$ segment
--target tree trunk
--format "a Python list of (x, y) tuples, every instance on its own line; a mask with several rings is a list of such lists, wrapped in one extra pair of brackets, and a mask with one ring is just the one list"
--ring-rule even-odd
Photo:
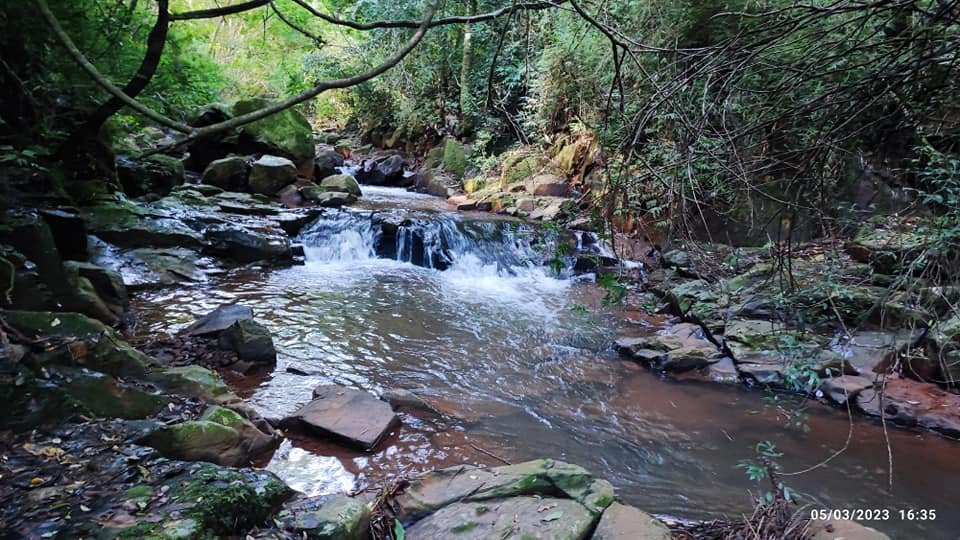
[[(460, 134), (468, 133), (471, 129), (473, 110), (470, 76), (472, 65), (473, 54), (472, 47), (472, 28), (470, 23), (466, 23), (463, 36), (461, 70), (460, 79), (460, 109), (461, 115)], [(476, 16), (478, 7), (477, 0), (470, 0), (469, 16)]]
[[(157, 0), (159, 10), (157, 20), (148, 37), (145, 55), (135, 75), (122, 89), (123, 93), (132, 98), (137, 97), (149, 83), (156, 71), (162, 57), (166, 42), (170, 19), (168, 7), (169, 0)], [(62, 156), (73, 154), (79, 149), (83, 148), (90, 139), (96, 139), (103, 125), (110, 117), (123, 108), (125, 104), (118, 97), (112, 97), (97, 108), (85, 122), (70, 135), (58, 153)]]

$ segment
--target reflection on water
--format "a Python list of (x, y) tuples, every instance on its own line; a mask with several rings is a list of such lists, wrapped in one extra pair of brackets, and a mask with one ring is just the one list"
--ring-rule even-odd
[[(316, 495), (378, 484), (387, 478), (460, 463), (500, 464), (490, 454), (512, 461), (548, 456), (580, 464), (615, 484), (622, 499), (657, 514), (699, 519), (740, 516), (749, 506), (751, 484), (736, 466), (758, 441), (771, 440), (787, 454), (781, 461), (786, 471), (801, 470), (822, 460), (844, 445), (849, 433), (845, 416), (814, 404), (810, 410), (810, 435), (787, 430), (773, 411), (765, 411), (762, 393), (701, 383), (664, 381), (609, 351), (616, 319), (598, 305), (601, 294), (594, 285), (555, 279), (542, 269), (522, 267), (508, 273), (468, 252), (459, 254), (450, 270), (440, 272), (400, 262), (364, 256), (319, 260), (308, 253), (308, 265), (267, 273), (248, 272), (231, 276), (216, 286), (141, 294), (137, 302), (148, 326), (140, 332), (176, 331), (221, 303), (235, 301), (250, 305), (274, 335), (280, 357), (274, 372), (243, 381), (242, 394), (267, 417), (281, 417), (309, 400), (314, 386), (331, 383), (355, 386), (376, 394), (393, 387), (417, 391), (444, 414), (424, 420), (402, 414), (404, 426), (377, 451), (364, 455), (309, 436), (286, 440), (268, 467), (297, 489)], [(944, 538), (960, 527), (960, 516), (948, 512), (960, 497), (960, 485), (948, 479), (960, 478), (960, 447), (935, 435), (892, 430), (894, 493), (887, 493), (887, 454), (880, 425), (856, 420), (848, 450), (826, 466), (786, 480), (820, 508), (937, 508), (938, 520), (932, 523), (890, 521), (871, 525), (903, 537)], [(286, 367), (297, 367), (311, 376), (287, 374)]]

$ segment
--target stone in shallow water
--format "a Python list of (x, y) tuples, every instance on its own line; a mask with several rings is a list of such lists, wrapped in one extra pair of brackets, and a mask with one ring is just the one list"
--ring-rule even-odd
[(603, 514), (599, 523), (592, 537), (593, 540), (670, 540), (671, 536), (670, 530), (660, 521), (648, 514), (634, 507), (613, 503)]
[(873, 385), (873, 379), (865, 377), (850, 375), (830, 378), (823, 381), (820, 388), (828, 399), (833, 402), (842, 405), (849, 401), (855, 401), (858, 394), (864, 390), (871, 388)]
[(185, 330), (185, 333), (192, 336), (207, 336), (220, 333), (230, 327), (236, 322), (240, 320), (249, 320), (253, 318), (253, 311), (251, 307), (233, 304), (220, 306), (212, 312), (201, 318)]
[(286, 506), (278, 521), (281, 528), (300, 537), (315, 539), (362, 540), (369, 537), (368, 529), (370, 524), (371, 514), (369, 507), (361, 501), (341, 495), (300, 499)]
[(545, 538), (560, 540), (578, 540), (587, 538), (597, 516), (575, 501), (565, 499), (530, 497), (514, 497), (510, 498), (468, 503), (455, 503), (445, 507), (416, 523), (406, 530), (406, 538), (413, 540), (430, 540), (446, 538), (454, 538), (466, 540)]
[(236, 321), (229, 327), (219, 334), (219, 346), (224, 349), (235, 351), (238, 355), (241, 361), (259, 364), (271, 364), (276, 362), (277, 354), (272, 338), (266, 327), (250, 319), (241, 319)]
[(389, 404), (363, 391), (335, 385), (325, 385), (314, 389), (313, 400), (283, 420), (284, 427), (300, 427), (341, 441), (364, 450), (372, 450), (399, 421)]
[(942, 390), (936, 386), (907, 379), (890, 377), (885, 384), (877, 383), (874, 388), (861, 392), (857, 398), (857, 404), (867, 415), (881, 417), (881, 403), (884, 417), (889, 421), (906, 426), (918, 426), (937, 431), (952, 437), (960, 436), (960, 396)]

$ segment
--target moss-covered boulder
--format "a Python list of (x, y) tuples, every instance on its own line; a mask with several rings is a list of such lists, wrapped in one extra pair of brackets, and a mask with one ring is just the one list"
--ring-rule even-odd
[(162, 210), (138, 205), (122, 198), (98, 200), (96, 204), (82, 208), (81, 214), (90, 232), (101, 239), (121, 247), (140, 248), (151, 246), (156, 247), (200, 247), (203, 243), (201, 236), (170, 213)]
[(463, 144), (454, 139), (450, 138), (446, 142), (444, 146), (443, 163), (443, 167), (446, 172), (455, 178), (460, 179), (465, 175), (467, 165), (465, 151)]
[(536, 497), (524, 496), (478, 502), (458, 502), (445, 507), (417, 522), (407, 530), (405, 536), (412, 540), (438, 539), (443, 538), (473, 540), (499, 539), (522, 540), (537, 538), (548, 538), (558, 540), (582, 540), (588, 538), (599, 516), (592, 513), (576, 501), (547, 497)]
[(109, 418), (142, 419), (157, 413), (164, 406), (165, 401), (161, 396), (144, 391), (134, 386), (120, 382), (112, 376), (83, 369), (61, 368), (58, 373), (63, 379), (62, 387), (68, 396), (88, 411), (97, 416)]
[(361, 189), (358, 183), (352, 176), (344, 174), (337, 174), (322, 179), (319, 185), (322, 190), (330, 192), (334, 192), (349, 193), (359, 198), (362, 194)]
[(229, 469), (209, 464), (197, 464), (156, 486), (138, 486), (120, 496), (130, 504), (161, 491), (166, 495), (158, 500), (154, 497), (141, 518), (127, 528), (110, 530), (110, 536), (126, 539), (149, 539), (241, 537), (253, 527), (264, 524), (293, 493), (282, 481), (269, 472), (246, 469)]
[[(271, 154), (286, 157), (299, 166), (312, 161), (315, 154), (314, 141), (311, 127), (306, 117), (294, 108), (290, 108), (247, 125), (240, 129), (241, 144), (252, 144), (260, 148), (262, 154)], [(262, 97), (238, 101), (232, 108), (233, 116), (239, 116), (259, 110), (272, 104)]]
[(218, 403), (235, 399), (224, 381), (220, 378), (218, 374), (204, 367), (193, 365), (169, 368), (151, 373), (146, 378), (151, 382), (168, 391)]
[(249, 319), (237, 321), (218, 335), (219, 347), (236, 352), (240, 361), (256, 364), (272, 364), (276, 362), (277, 354), (272, 337), (268, 329), (261, 324)]
[(508, 466), (483, 469), (461, 466), (430, 472), (413, 481), (408, 489), (396, 499), (405, 519), (415, 519), (457, 501), (479, 501), (528, 495), (543, 495), (564, 496), (576, 501), (590, 513), (599, 513), (613, 502), (615, 497), (613, 488), (608, 482), (594, 478), (589, 472), (579, 466), (547, 459), (542, 459)]
[(277, 520), (278, 526), (286, 532), (294, 534), (298, 538), (305, 538), (313, 540), (364, 540), (369, 538), (369, 529), (371, 518), (370, 508), (360, 500), (340, 495), (327, 496), (301, 499), (285, 506)]
[(501, 190), (508, 192), (513, 185), (520, 183), (541, 171), (546, 164), (546, 160), (538, 154), (532, 154), (524, 152), (515, 152), (508, 155), (505, 159), (502, 166), (501, 181)]
[(116, 332), (99, 321), (77, 313), (65, 313), (18, 311), (0, 311), (0, 316), (9, 324), (27, 336), (49, 336), (75, 339), (67, 345), (70, 353), (65, 356), (71, 363), (97, 371), (118, 377), (143, 376), (154, 361), (122, 340)]
[(279, 441), (277, 437), (262, 432), (248, 420), (233, 410), (218, 406), (211, 406), (199, 419), (160, 427), (145, 437), (142, 442), (147, 445), (157, 449), (163, 456), (187, 461), (203, 461), (228, 466), (241, 466), (250, 464), (253, 459), (274, 448)]

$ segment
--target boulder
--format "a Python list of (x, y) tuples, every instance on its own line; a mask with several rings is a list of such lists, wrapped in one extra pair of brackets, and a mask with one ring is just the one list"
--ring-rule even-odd
[(534, 196), (566, 197), (570, 195), (570, 187), (564, 178), (552, 174), (547, 173), (536, 175), (525, 182), (525, 187), (527, 192)]
[(849, 401), (852, 403), (856, 403), (858, 395), (863, 391), (869, 389), (873, 386), (873, 379), (861, 376), (853, 375), (845, 375), (837, 377), (833, 377), (823, 380), (821, 384), (820, 389), (828, 400), (839, 405), (843, 405)]
[(67, 271), (88, 280), (97, 294), (115, 314), (122, 314), (129, 302), (128, 292), (121, 276), (118, 272), (91, 263), (68, 261), (63, 264)]
[(364, 184), (378, 185), (397, 186), (405, 184), (404, 178), (403, 159), (399, 156), (395, 155), (377, 160), (369, 160), (355, 173), (357, 181)]
[(706, 370), (706, 374), (713, 382), (728, 383), (734, 383), (739, 382), (740, 378), (737, 368), (733, 360), (728, 357), (724, 357), (714, 363), (709, 365)]
[(256, 457), (273, 448), (279, 442), (277, 437), (262, 432), (248, 420), (244, 418), (234, 411), (218, 406), (209, 407), (200, 419), (162, 426), (143, 438), (141, 442), (158, 450), (164, 457), (188, 461), (203, 461), (226, 466), (247, 466)]
[(97, 528), (105, 538), (140, 538), (242, 538), (250, 530), (273, 516), (282, 503), (293, 495), (293, 491), (273, 474), (265, 470), (243, 469), (230, 469), (207, 463), (193, 463), (181, 467), (182, 472), (160, 480), (160, 484), (155, 487), (145, 483), (137, 485), (107, 503), (112, 508), (139, 508), (136, 502), (148, 497), (147, 514), (137, 519), (112, 519)]
[(922, 330), (911, 331), (905, 330), (898, 333), (877, 331), (864, 331), (858, 332), (845, 342), (832, 348), (842, 356), (845, 363), (852, 367), (855, 373), (871, 378), (876, 373), (883, 372), (887, 370), (892, 360), (903, 350), (916, 344), (923, 334)]
[(419, 521), (405, 531), (405, 537), (410, 540), (431, 540), (445, 538), (469, 540), (485, 540), (493, 538), (504, 540), (518, 540), (532, 538), (547, 538), (559, 540), (580, 540), (588, 538), (597, 517), (580, 504), (574, 501), (549, 497), (513, 497), (479, 502), (457, 502), (443, 508)]
[(234, 156), (224, 158), (215, 160), (209, 163), (203, 172), (201, 181), (205, 184), (229, 191), (245, 191), (247, 187), (248, 178), (251, 168), (246, 158)]
[(369, 528), (372, 515), (369, 507), (359, 500), (342, 495), (330, 495), (318, 497), (303, 498), (285, 506), (278, 520), (278, 526), (286, 532), (291, 533), (297, 538), (340, 540), (365, 540), (369, 538)]
[(117, 161), (117, 170), (118, 178), (125, 194), (131, 197), (139, 197), (149, 194), (157, 194), (164, 196), (170, 193), (173, 188), (184, 183), (184, 166), (182, 161), (171, 156), (159, 155), (154, 155), (138, 161), (120, 157)]
[(334, 150), (326, 150), (318, 153), (314, 161), (314, 178), (318, 179), (322, 179), (339, 173), (339, 168), (343, 166), (345, 161), (343, 156)]
[(64, 209), (46, 209), (38, 211), (40, 216), (48, 226), (54, 242), (61, 257), (70, 260), (86, 260), (88, 253), (88, 241), (85, 223), (78, 213), (73, 209)]
[(239, 319), (226, 329), (219, 333), (218, 339), (219, 347), (236, 352), (241, 361), (256, 364), (272, 364), (276, 362), (277, 354), (272, 338), (267, 328), (251, 319)]
[(81, 215), (86, 223), (88, 231), (102, 240), (123, 248), (164, 247), (201, 247), (203, 243), (202, 238), (199, 234), (169, 212), (154, 208), (137, 205), (123, 198), (114, 200), (100, 200), (95, 205), (84, 207), (81, 211)]
[(242, 263), (246, 263), (258, 261), (289, 262), (292, 258), (291, 244), (288, 236), (282, 229), (270, 225), (248, 226), (222, 224), (206, 228), (205, 237), (209, 242), (212, 250), (221, 255)]
[(604, 512), (591, 539), (596, 540), (669, 540), (673, 537), (668, 527), (660, 521), (648, 514), (634, 507), (613, 502)]
[(168, 391), (217, 403), (230, 402), (234, 397), (225, 383), (217, 373), (200, 366), (190, 365), (170, 368), (148, 374), (147, 380)]
[(3, 320), (27, 336), (48, 336), (74, 339), (69, 348), (69, 353), (64, 360), (72, 365), (86, 368), (118, 377), (139, 377), (144, 375), (149, 367), (155, 365), (155, 361), (130, 346), (111, 328), (96, 320), (77, 313), (61, 313), (6, 310), (2, 312)]
[(248, 181), (249, 189), (253, 192), (273, 196), (282, 188), (296, 181), (297, 169), (293, 162), (286, 158), (269, 155), (265, 155), (252, 164)]
[(529, 214), (528, 218), (532, 220), (551, 221), (564, 220), (569, 218), (569, 216), (573, 215), (576, 209), (576, 204), (573, 200), (561, 198), (551, 198), (545, 206), (536, 209)]
[[(295, 163), (298, 167), (312, 162), (315, 152), (315, 148), (311, 126), (306, 117), (294, 108), (289, 108), (240, 128), (240, 146), (254, 151), (251, 153), (270, 154), (284, 157)], [(270, 105), (269, 101), (261, 98), (238, 101), (233, 107), (232, 112), (235, 117), (258, 110)]]
[(546, 164), (546, 160), (541, 156), (537, 154), (514, 153), (508, 156), (503, 163), (501, 177), (501, 190), (506, 191), (510, 191), (513, 186), (522, 182), (538, 173)]
[(287, 427), (305, 429), (340, 441), (366, 451), (372, 450), (385, 438), (390, 430), (398, 424), (399, 420), (388, 404), (363, 391), (335, 385), (327, 385), (316, 388), (313, 393), (313, 400), (283, 420), (283, 425)]
[(65, 380), (63, 387), (66, 394), (88, 411), (97, 416), (110, 418), (141, 419), (154, 415), (164, 406), (165, 400), (160, 396), (146, 392), (128, 384), (121, 383), (112, 376), (84, 369), (60, 368), (59, 373)]
[(682, 372), (705, 367), (720, 360), (724, 355), (708, 340), (699, 326), (687, 323), (681, 323), (667, 328), (653, 335), (630, 338), (619, 338), (616, 343), (618, 350), (624, 355), (648, 363), (654, 368), (674, 372)]
[(467, 165), (465, 151), (463, 144), (453, 138), (448, 138), (444, 146), (443, 163), (443, 169), (454, 178), (458, 179), (462, 179), (466, 171)]
[(352, 176), (344, 174), (338, 174), (324, 178), (319, 185), (322, 190), (330, 192), (335, 192), (348, 193), (358, 197), (362, 196), (360, 186)]
[(208, 314), (200, 318), (190, 326), (183, 331), (189, 336), (205, 336), (207, 337), (218, 334), (234, 325), (237, 321), (253, 319), (253, 311), (251, 307), (235, 304), (227, 304), (219, 307)]
[(599, 514), (614, 501), (614, 490), (608, 481), (596, 479), (582, 467), (548, 459), (541, 459), (513, 465), (484, 469), (462, 465), (427, 473), (414, 480), (405, 492), (396, 498), (401, 517), (405, 519), (416, 519), (452, 503), (460, 501), (478, 501), (527, 495), (563, 496), (576, 501), (593, 514)]
[(523, 212), (528, 214), (534, 211), (537, 207), (537, 203), (536, 199), (530, 198), (521, 198), (516, 200), (516, 207), (518, 211)]
[(309, 186), (299, 190), (304, 199), (313, 202), (322, 207), (340, 207), (354, 203), (357, 199), (356, 196), (350, 193), (342, 192), (325, 191), (321, 186)]
[(905, 426), (917, 426), (933, 430), (954, 438), (960, 437), (960, 395), (949, 393), (932, 384), (927, 384), (903, 378), (888, 377), (885, 384), (876, 383), (873, 388), (862, 391), (857, 397), (857, 404), (865, 414), (877, 417), (883, 416), (886, 420)]

